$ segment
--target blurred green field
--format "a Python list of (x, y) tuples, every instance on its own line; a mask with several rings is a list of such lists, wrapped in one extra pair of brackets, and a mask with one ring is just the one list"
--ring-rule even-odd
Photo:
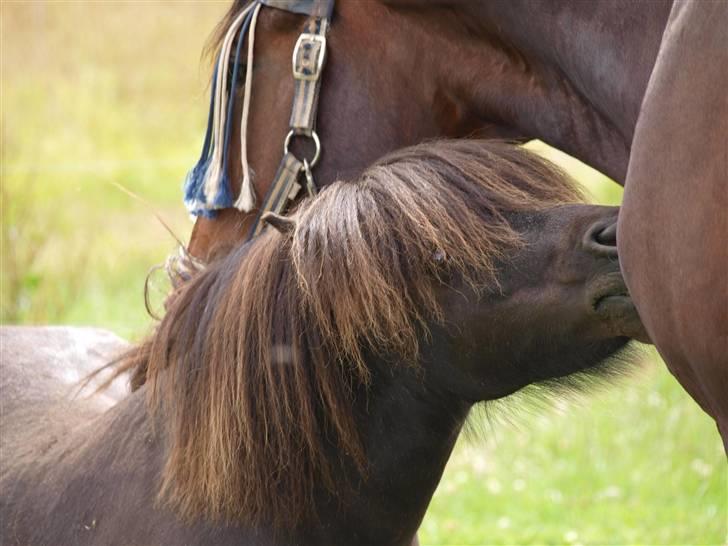
[[(4, 2), (0, 4), (1, 68), (1, 135), (2, 235), (0, 297), (2, 323), (34, 324), (59, 323), (102, 326), (136, 340), (152, 325), (143, 305), (142, 286), (149, 268), (162, 262), (176, 244), (146, 207), (115, 188), (115, 182), (139, 194), (186, 240), (192, 228), (180, 200), (180, 182), (198, 154), (205, 122), (207, 66), (199, 61), (204, 40), (228, 4), (215, 2)], [(488, 407), (489, 419), (475, 419), (480, 433), (459, 443), (422, 527), (419, 540), (424, 544), (725, 544), (728, 537), (728, 479), (725, 456), (713, 424), (684, 393), (652, 352), (647, 351), (634, 376), (600, 391), (548, 403), (519, 398)], [(619, 203), (619, 189), (592, 170), (537, 143), (536, 148), (559, 162), (588, 187), (597, 202)]]

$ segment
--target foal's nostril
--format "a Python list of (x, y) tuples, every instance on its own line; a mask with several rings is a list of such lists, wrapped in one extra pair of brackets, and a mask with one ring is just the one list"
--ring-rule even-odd
[(584, 237), (584, 243), (587, 249), (594, 253), (605, 256), (613, 257), (617, 257), (617, 223), (615, 221), (605, 225), (604, 221), (591, 225)]
[(617, 245), (617, 224), (613, 223), (602, 230), (595, 233), (594, 238), (596, 242), (602, 245), (614, 247), (618, 246)]

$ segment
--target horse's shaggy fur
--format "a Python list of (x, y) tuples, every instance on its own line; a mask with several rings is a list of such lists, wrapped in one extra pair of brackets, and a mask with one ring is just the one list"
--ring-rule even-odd
[(531, 211), (581, 199), (574, 187), (547, 162), (519, 147), (490, 141), (444, 141), (410, 148), (385, 157), (351, 182), (336, 182), (298, 207), (293, 230), (283, 233), (271, 229), (195, 277), (176, 299), (155, 333), (130, 353), (120, 368), (134, 371), (134, 388), (147, 384), (153, 409), (164, 412), (168, 449), (161, 494), (187, 516), (205, 516), (288, 527), (311, 515), (314, 491), (321, 487), (342, 500), (341, 469), (354, 469), (366, 478), (365, 457), (354, 411), (371, 376), (363, 352), (373, 352), (416, 365), (419, 342), (428, 322), (441, 319), (437, 288), (454, 275), (476, 287), (496, 282), (494, 260), (523, 243), (506, 218), (511, 211)]

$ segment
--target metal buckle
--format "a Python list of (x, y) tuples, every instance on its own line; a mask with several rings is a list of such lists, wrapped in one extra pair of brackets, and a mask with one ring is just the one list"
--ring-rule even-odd
[(298, 38), (294, 48), (292, 59), (292, 65), (293, 75), (295, 79), (309, 81), (316, 81), (319, 77), (324, 63), (326, 50), (326, 40), (325, 36), (309, 33), (302, 33)]

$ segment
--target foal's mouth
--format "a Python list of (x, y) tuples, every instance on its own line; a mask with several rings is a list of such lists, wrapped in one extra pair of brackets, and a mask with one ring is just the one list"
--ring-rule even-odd
[(617, 272), (598, 278), (591, 286), (589, 292), (589, 298), (591, 309), (608, 327), (610, 331), (619, 336), (629, 337), (645, 343), (651, 342), (632, 300), (621, 274)]

